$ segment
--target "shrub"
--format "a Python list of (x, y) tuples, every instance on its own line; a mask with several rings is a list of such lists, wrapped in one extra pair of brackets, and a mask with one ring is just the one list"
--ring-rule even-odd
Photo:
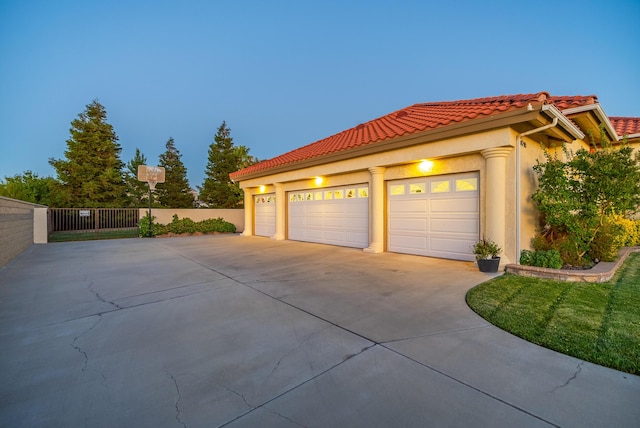
[[(144, 237), (150, 236), (149, 232), (150, 224), (148, 212), (147, 215), (146, 215), (139, 220), (138, 224), (139, 232), (139, 236)], [(153, 223), (153, 229), (154, 229), (151, 234), (151, 236), (155, 236), (156, 227), (161, 226), (155, 223)], [(152, 215), (151, 219), (152, 223), (156, 218), (157, 217), (153, 216)]]
[(621, 246), (635, 246), (640, 245), (640, 220), (633, 220), (619, 215), (615, 215), (607, 220), (616, 224), (620, 227), (621, 231), (621, 235), (620, 239), (621, 243)]
[[(195, 222), (189, 218), (179, 219), (177, 215), (174, 215), (170, 224), (164, 225), (153, 223), (153, 230), (152, 236), (164, 235), (169, 233), (180, 234), (192, 234), (198, 232), (206, 234), (209, 233), (234, 233), (236, 229), (234, 224), (226, 221), (221, 218), (204, 220), (199, 222)], [(139, 224), (140, 236), (148, 236), (149, 228), (148, 216), (140, 220)]]
[(616, 234), (615, 227), (603, 227), (606, 218), (617, 213), (629, 216), (637, 212), (640, 204), (640, 152), (635, 152), (625, 141), (619, 146), (613, 147), (610, 143), (602, 126), (599, 139), (591, 135), (592, 145), (590, 151), (583, 148), (574, 153), (563, 146), (565, 160), (561, 159), (558, 152), (544, 151), (545, 161), (536, 163), (533, 168), (538, 178), (538, 188), (531, 196), (541, 215), (542, 235), (551, 247), (558, 249), (564, 262), (572, 265), (581, 266), (589, 264), (590, 260), (608, 258), (616, 244)]
[(196, 224), (193, 220), (189, 218), (185, 218), (180, 220), (176, 214), (174, 214), (171, 222), (168, 226), (169, 232), (177, 234), (181, 234), (188, 233), (193, 234), (196, 230)]
[(558, 251), (554, 249), (552, 250), (540, 250), (538, 251), (522, 250), (520, 258), (520, 264), (524, 265), (548, 268), (558, 269), (563, 266), (563, 262)]
[(224, 233), (232, 233), (236, 231), (235, 224), (228, 222), (221, 218), (217, 218), (215, 219), (208, 219), (197, 223), (197, 228), (199, 232), (206, 233), (211, 233), (215, 232)]
[[(594, 259), (602, 261), (614, 261), (621, 247), (625, 246), (627, 241), (633, 240), (635, 233), (635, 226), (631, 220), (627, 220), (620, 216), (607, 216), (602, 226), (598, 231), (591, 244), (590, 253)], [(634, 233), (630, 237), (628, 234), (627, 226), (630, 226)]]

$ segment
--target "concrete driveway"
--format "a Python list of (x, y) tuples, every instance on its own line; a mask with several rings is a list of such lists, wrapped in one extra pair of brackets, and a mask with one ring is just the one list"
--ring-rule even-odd
[(0, 271), (0, 426), (13, 427), (399, 427), (449, 426), (500, 427), (558, 426), (567, 427), (640, 426), (640, 378), (574, 359), (524, 342), (486, 323), (464, 304), (466, 290), (490, 278), (468, 263), (394, 254), (371, 255), (355, 249), (231, 235), (186, 238), (122, 240), (35, 245)]

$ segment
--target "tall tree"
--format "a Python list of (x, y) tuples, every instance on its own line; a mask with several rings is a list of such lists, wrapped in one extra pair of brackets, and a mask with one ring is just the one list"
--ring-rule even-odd
[(126, 186), (124, 182), (122, 172), (124, 164), (120, 159), (121, 148), (118, 142), (118, 138), (112, 126), (107, 121), (106, 109), (95, 99), (77, 118), (71, 122), (70, 137), (67, 141), (66, 159), (50, 159), (49, 162), (56, 170), (60, 184), (56, 191), (62, 195), (67, 206), (74, 207), (116, 207), (123, 206), (126, 202)]
[(159, 166), (165, 167), (165, 182), (156, 184), (156, 192), (159, 203), (164, 207), (173, 208), (193, 208), (194, 204), (194, 197), (187, 178), (187, 170), (181, 159), (181, 155), (175, 146), (174, 139), (170, 137), (166, 144), (166, 151), (159, 156)]
[(28, 202), (45, 205), (56, 206), (55, 196), (53, 189), (56, 183), (52, 177), (40, 177), (31, 171), (27, 171), (22, 174), (15, 175), (14, 177), (5, 177), (4, 182), (0, 182), (0, 196), (3, 196)]
[(134, 157), (126, 164), (125, 175), (125, 181), (127, 185), (127, 191), (130, 202), (129, 206), (136, 207), (146, 207), (148, 204), (148, 188), (146, 182), (140, 181), (137, 179), (138, 166), (147, 164), (147, 160), (137, 147)]
[(243, 193), (238, 184), (231, 181), (229, 174), (257, 162), (255, 158), (249, 154), (249, 149), (244, 146), (234, 146), (231, 130), (227, 126), (223, 120), (208, 150), (208, 161), (205, 172), (205, 178), (201, 187), (199, 187), (200, 192), (199, 199), (214, 208), (241, 208), (243, 204)]

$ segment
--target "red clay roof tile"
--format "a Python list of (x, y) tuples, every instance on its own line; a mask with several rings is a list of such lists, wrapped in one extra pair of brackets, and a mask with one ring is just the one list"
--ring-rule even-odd
[(523, 108), (530, 104), (555, 104), (560, 110), (598, 102), (596, 96), (572, 96), (552, 97), (547, 91), (535, 94), (522, 94), (464, 100), (416, 104), (386, 115), (281, 155), (258, 163), (230, 175), (232, 179), (238, 180), (245, 176), (315, 158), (415, 133), (503, 113)]
[(611, 123), (619, 136), (640, 134), (640, 118), (634, 117), (608, 117)]

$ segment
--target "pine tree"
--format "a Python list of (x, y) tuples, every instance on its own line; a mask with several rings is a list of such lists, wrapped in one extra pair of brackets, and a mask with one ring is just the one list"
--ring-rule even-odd
[(147, 160), (137, 147), (134, 157), (126, 164), (125, 179), (127, 186), (127, 193), (130, 201), (129, 206), (134, 207), (144, 207), (148, 206), (148, 186), (146, 182), (140, 181), (137, 179), (138, 165), (147, 165)]
[(112, 126), (106, 122), (106, 109), (95, 99), (77, 118), (71, 122), (70, 137), (67, 141), (66, 160), (53, 158), (48, 161), (57, 172), (59, 184), (56, 190), (64, 200), (65, 205), (71, 207), (120, 207), (126, 204), (126, 186), (124, 182), (122, 172), (124, 164), (120, 159), (121, 146), (117, 143), (118, 138)]
[(238, 184), (231, 181), (229, 174), (257, 162), (255, 158), (249, 155), (249, 149), (244, 146), (234, 146), (231, 131), (223, 120), (214, 137), (214, 142), (210, 145), (208, 153), (208, 161), (205, 172), (205, 178), (201, 187), (199, 187), (200, 193), (199, 199), (212, 208), (241, 208), (243, 204), (243, 193)]
[(186, 168), (181, 160), (181, 155), (175, 146), (173, 138), (170, 138), (166, 144), (166, 151), (159, 156), (159, 166), (165, 167), (165, 183), (157, 183), (156, 190), (157, 199), (162, 206), (169, 208), (193, 208), (194, 204), (194, 198), (188, 181)]

